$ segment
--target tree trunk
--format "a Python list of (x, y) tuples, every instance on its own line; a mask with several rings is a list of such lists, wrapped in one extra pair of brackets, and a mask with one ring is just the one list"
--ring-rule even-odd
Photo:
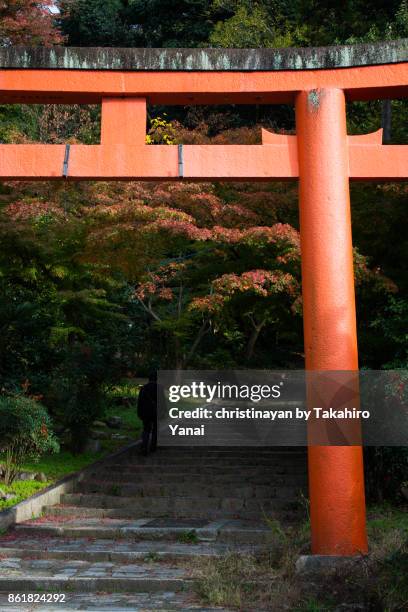
[(251, 360), (253, 356), (256, 343), (258, 339), (260, 333), (265, 324), (265, 321), (264, 321), (254, 326), (246, 347), (246, 353), (245, 357), (247, 361)]
[(176, 335), (174, 339), (175, 363), (175, 370), (179, 370), (183, 369), (183, 361), (181, 353), (181, 345), (180, 340)]
[(193, 356), (205, 334), (209, 331), (208, 322), (206, 319), (201, 326), (195, 339), (189, 352), (184, 360), (183, 368), (184, 367), (186, 367), (190, 360)]

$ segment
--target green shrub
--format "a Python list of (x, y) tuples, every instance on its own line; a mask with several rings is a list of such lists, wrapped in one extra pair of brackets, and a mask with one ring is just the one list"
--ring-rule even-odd
[(22, 396), (0, 396), (0, 449), (5, 458), (4, 463), (4, 479), (7, 486), (13, 482), (25, 460), (37, 460), (46, 452), (58, 452), (59, 445), (52, 431), (52, 423), (45, 407), (38, 402)]

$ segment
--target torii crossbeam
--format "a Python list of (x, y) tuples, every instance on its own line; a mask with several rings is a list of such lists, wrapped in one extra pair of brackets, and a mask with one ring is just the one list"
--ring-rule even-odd
[[(381, 131), (361, 136), (348, 136), (346, 129), (346, 101), (406, 97), (408, 92), (408, 40), (384, 43), (315, 49), (259, 50), (175, 49), (140, 49), (0, 48), (0, 103), (102, 103), (101, 143), (97, 145), (0, 145), (0, 180), (82, 180), (86, 179), (143, 180), (266, 180), (299, 179), (305, 354), (307, 370), (358, 370), (352, 243), (349, 194), (349, 180), (400, 180), (408, 178), (408, 146), (382, 145)], [(263, 131), (262, 145), (221, 145), (151, 146), (145, 144), (146, 104), (294, 104), (296, 109), (296, 136), (282, 136)], [(309, 450), (309, 481), (313, 553), (332, 555), (356, 554), (367, 550), (362, 450), (360, 446), (339, 447), (311, 446)]]

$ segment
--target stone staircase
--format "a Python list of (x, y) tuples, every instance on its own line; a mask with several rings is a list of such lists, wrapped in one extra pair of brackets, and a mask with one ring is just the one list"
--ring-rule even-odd
[[(201, 606), (194, 598), (192, 565), (199, 559), (223, 555), (231, 551), (254, 552), (268, 544), (271, 520), (275, 519), (285, 524), (295, 522), (303, 512), (299, 498), (306, 492), (306, 455), (304, 449), (216, 448), (201, 449), (183, 448), (159, 449), (147, 458), (141, 456), (136, 446), (135, 451), (119, 462), (105, 465), (87, 473), (73, 493), (61, 495), (60, 505), (44, 507), (43, 516), (17, 525), (11, 532), (0, 537), (0, 609), (12, 610), (14, 605), (7, 601), (6, 593), (65, 593), (66, 603), (56, 604), (54, 609), (143, 610), (210, 610)], [(16, 610), (52, 610), (52, 604), (31, 604), (25, 608), (20, 602)]]

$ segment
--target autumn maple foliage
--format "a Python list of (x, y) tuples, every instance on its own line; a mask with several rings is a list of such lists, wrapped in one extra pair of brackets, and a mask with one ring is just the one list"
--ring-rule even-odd
[[(46, 276), (53, 275), (62, 284), (72, 275), (76, 289), (68, 288), (78, 303), (99, 304), (107, 281), (121, 288), (119, 312), (130, 312), (129, 342), (132, 346), (130, 362), (169, 367), (217, 367), (274, 364), (302, 365), (302, 310), (297, 188), (295, 184), (264, 183), (112, 182), (67, 182), (63, 183), (13, 183), (3, 199), (4, 235), (10, 236), (10, 227), (32, 236), (33, 242), (44, 240), (47, 253), (54, 244), (59, 257), (45, 257)], [(100, 136), (96, 127), (100, 120), (97, 107), (63, 107), (45, 111), (39, 122), (39, 138), (44, 142), (96, 142)], [(368, 259), (357, 248), (353, 256), (357, 290), (370, 301), (374, 293), (386, 297), (397, 290), (379, 270), (372, 270)], [(225, 141), (258, 142), (261, 133), (258, 129), (251, 132), (241, 130), (222, 134)], [(77, 281), (79, 270), (84, 270), (84, 278), (95, 285), (96, 292), (83, 291)], [(202, 134), (184, 132), (180, 138), (185, 141), (202, 142)], [(78, 335), (77, 309), (67, 336)], [(29, 249), (27, 274), (33, 275)]]
[(31, 0), (0, 0), (0, 45), (36, 45), (49, 46), (55, 44), (59, 44), (63, 41), (63, 37), (55, 24), (55, 17), (49, 10), (54, 3), (50, 0), (42, 0), (38, 2)]

